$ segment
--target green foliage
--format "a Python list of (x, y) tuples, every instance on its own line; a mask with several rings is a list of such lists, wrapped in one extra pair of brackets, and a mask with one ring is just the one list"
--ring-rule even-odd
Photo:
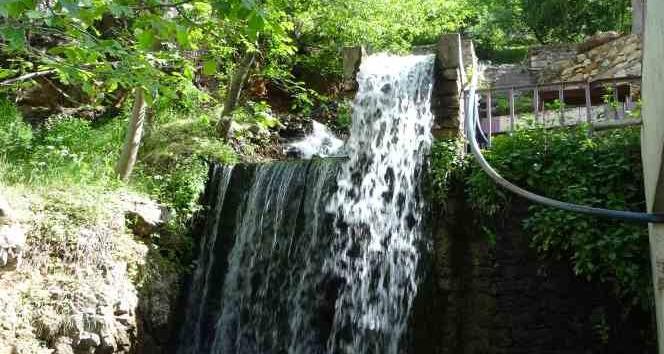
[(299, 0), (287, 2), (286, 11), (291, 17), (297, 34), (295, 42), (300, 48), (302, 55), (298, 56), (294, 64), (302, 68), (309, 73), (323, 72), (324, 76), (341, 74), (339, 50), (344, 46), (365, 44), (375, 51), (385, 51), (402, 52), (407, 50), (413, 45), (434, 43), (440, 34), (459, 30), (471, 16), (473, 11), (468, 1), (434, 0), (415, 1), (409, 0), (394, 1), (388, 0), (355, 0), (345, 1)]
[(217, 109), (184, 112), (171, 110), (160, 111), (155, 119), (159, 124), (145, 139), (142, 148), (135, 182), (140, 190), (146, 191), (163, 203), (173, 208), (178, 219), (183, 223), (191, 216), (196, 209), (199, 195), (203, 189), (207, 174), (206, 161), (218, 161), (224, 163), (234, 163), (238, 161), (232, 149), (223, 141), (216, 137), (214, 130), (210, 128), (219, 115)]
[(518, 62), (524, 58), (525, 53), (521, 48), (532, 45), (560, 42), (577, 42), (600, 31), (617, 31), (628, 32), (631, 19), (630, 0), (596, 0), (580, 1), (558, 0), (472, 0), (474, 10), (467, 32), (478, 42), (478, 52), (482, 58), (498, 62), (512, 63)]
[(331, 122), (334, 129), (338, 131), (348, 132), (352, 126), (352, 111), (349, 100), (345, 100), (338, 104), (336, 118)]
[[(90, 98), (101, 101), (109, 94), (119, 89), (143, 88), (149, 104), (161, 99), (173, 100), (179, 95), (198, 90), (191, 82), (197, 70), (195, 56), (187, 55), (189, 51), (207, 47), (210, 53), (201, 69), (210, 76), (218, 66), (212, 61), (218, 53), (228, 54), (227, 40), (217, 34), (219, 27), (228, 29), (240, 47), (253, 47), (257, 41), (260, 33), (269, 38), (274, 45), (283, 51), (289, 40), (285, 30), (289, 26), (281, 20), (284, 16), (280, 11), (269, 12), (271, 3), (262, 4), (244, 0), (203, 0), (171, 3), (154, 0), (126, 0), (121, 2), (106, 0), (80, 2), (76, 1), (58, 0), (43, 6), (41, 1), (12, 1), (0, 2), (0, 37), (4, 42), (0, 51), (15, 58), (0, 72), (3, 76), (30, 70), (54, 70), (60, 83), (79, 85)], [(37, 38), (50, 38), (44, 49), (42, 44)]]
[[(620, 210), (643, 211), (645, 207), (640, 149), (640, 131), (635, 128), (597, 133), (590, 139), (584, 127), (572, 129), (552, 130), (534, 129), (517, 131), (512, 137), (502, 136), (494, 138), (492, 149), (484, 154), (487, 159), (505, 178), (535, 193), (574, 203)], [(650, 287), (647, 228), (614, 220), (597, 218), (536, 205), (532, 205), (524, 222), (525, 230), (530, 233), (533, 247), (544, 257), (570, 258), (576, 274), (587, 278), (611, 283), (619, 296), (631, 303), (650, 304)], [(498, 218), (507, 216), (513, 196), (500, 188), (476, 166), (471, 172), (468, 182), (468, 192), (475, 208), (487, 215), (494, 215)]]
[(440, 139), (435, 141), (431, 153), (431, 163), (429, 176), (431, 185), (433, 189), (433, 201), (442, 204), (446, 203), (450, 187), (453, 180), (462, 176), (462, 173), (466, 164), (465, 163), (461, 153), (465, 147), (461, 140), (453, 139)]
[(30, 126), (24, 122), (14, 106), (8, 101), (4, 99), (0, 99), (0, 153), (14, 158), (25, 157), (25, 153), (27, 149), (31, 144), (33, 136)]
[(628, 31), (630, 26), (631, 4), (630, 0), (600, 0), (578, 1), (552, 0), (522, 0), (523, 18), (525, 24), (540, 42), (545, 43), (556, 41), (580, 41), (586, 36), (594, 34), (599, 31), (617, 30)]
[(52, 117), (38, 130), (33, 132), (31, 127), (22, 121), (21, 117), (10, 103), (0, 103), (3, 110), (2, 129), (0, 129), (0, 143), (3, 147), (0, 153), (0, 157), (5, 163), (5, 183), (25, 183), (43, 185), (72, 183), (76, 184), (117, 185), (112, 168), (124, 135), (123, 128), (126, 120), (120, 119), (114, 120), (103, 126), (93, 128), (88, 121), (78, 118), (61, 115)]

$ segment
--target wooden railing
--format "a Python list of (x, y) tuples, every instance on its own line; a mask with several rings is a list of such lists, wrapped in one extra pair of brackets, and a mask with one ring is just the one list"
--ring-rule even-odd
[[(484, 133), (490, 141), (492, 135), (514, 131), (519, 123), (520, 114), (525, 113), (530, 114), (529, 120), (549, 127), (570, 126), (585, 122), (598, 129), (623, 125), (641, 124), (639, 118), (627, 113), (636, 108), (634, 97), (640, 97), (638, 93), (634, 92), (634, 88), (640, 86), (641, 77), (635, 76), (624, 77), (591, 81), (559, 82), (518, 86), (511, 86), (495, 87), (477, 90), (476, 98), (480, 107), (484, 107), (484, 115), (480, 114)], [(528, 99), (533, 100), (526, 112), (520, 112), (517, 97), (521, 97), (524, 93), (528, 95)], [(508, 105), (497, 108), (496, 113), (500, 113), (501, 107), (505, 114), (501, 116), (494, 115), (494, 107), (499, 93), (504, 93), (500, 99)], [(597, 113), (595, 108), (599, 108), (604, 111)], [(466, 101), (469, 93), (466, 92)]]

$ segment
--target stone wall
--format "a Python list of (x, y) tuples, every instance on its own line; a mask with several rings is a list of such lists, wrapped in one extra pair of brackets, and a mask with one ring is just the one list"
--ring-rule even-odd
[(560, 353), (654, 353), (651, 317), (639, 309), (626, 310), (613, 296), (609, 285), (589, 282), (576, 276), (566, 260), (542, 260), (529, 245), (529, 237), (522, 229), (521, 222), (526, 215), (528, 205), (524, 202), (517, 202), (503, 219), (493, 221), (496, 228), (495, 245), (488, 241), (479, 223), (479, 218), (466, 206), (463, 187), (459, 186), (449, 199), (453, 201), (446, 206), (435, 206), (432, 219), (433, 249), (429, 266), (425, 271), (425, 283), (420, 289), (413, 320), (414, 325), (411, 341), (411, 352), (444, 354), (497, 353), (503, 354)]
[(579, 49), (574, 56), (554, 63), (540, 75), (539, 82), (582, 81), (590, 81), (631, 76), (641, 76), (642, 49), (641, 36), (635, 34), (622, 36), (616, 39), (612, 33), (601, 36), (592, 37), (585, 42), (578, 45)]
[(437, 58), (434, 71), (435, 76), (431, 107), (435, 118), (432, 133), (437, 138), (454, 138), (463, 136), (463, 93), (467, 78), (466, 71), (467, 65), (464, 65), (464, 56), (472, 61), (468, 64), (472, 67), (475, 56), (472, 48), (472, 43), (466, 45), (466, 54), (464, 55), (464, 46), (460, 34), (447, 34), (440, 37), (437, 49)]
[(549, 67), (553, 64), (561, 60), (573, 58), (577, 53), (577, 49), (576, 44), (568, 43), (559, 44), (535, 47), (530, 48), (528, 54), (528, 68), (536, 71), (545, 69)]

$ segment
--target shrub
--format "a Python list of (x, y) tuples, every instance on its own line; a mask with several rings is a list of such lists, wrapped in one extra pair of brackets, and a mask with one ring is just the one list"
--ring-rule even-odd
[(7, 159), (15, 160), (25, 157), (30, 148), (33, 136), (31, 127), (23, 121), (21, 116), (13, 105), (9, 101), (0, 98), (0, 155)]
[[(579, 128), (552, 130), (535, 129), (518, 131), (512, 136), (502, 136), (494, 138), (492, 149), (485, 154), (489, 162), (508, 180), (539, 194), (574, 203), (620, 210), (643, 211), (645, 206), (640, 148), (640, 129), (630, 128), (597, 133), (590, 139), (584, 126)], [(610, 219), (603, 219), (550, 208), (539, 205), (532, 205), (524, 222), (524, 229), (531, 234), (532, 246), (544, 257), (569, 258), (577, 275), (590, 279), (609, 282), (613, 285), (617, 295), (631, 303), (639, 303), (646, 306), (651, 302), (649, 251), (647, 227)], [(513, 196), (496, 185), (477, 165), (473, 163), (468, 182), (468, 191), (474, 207), (485, 215), (493, 215), (499, 218), (508, 215), (510, 202)]]

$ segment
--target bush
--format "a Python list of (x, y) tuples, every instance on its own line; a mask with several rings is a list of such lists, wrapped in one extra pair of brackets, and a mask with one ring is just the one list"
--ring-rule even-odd
[(30, 148), (33, 136), (31, 127), (25, 123), (15, 107), (8, 101), (4, 99), (0, 99), (0, 156), (6, 159), (16, 160), (25, 157)]
[(215, 117), (219, 115), (217, 109), (190, 112), (188, 115), (196, 118), (183, 117), (183, 113), (169, 110), (160, 113), (155, 119), (160, 123), (145, 139), (139, 156), (140, 162), (136, 171), (135, 182), (140, 190), (144, 190), (175, 210), (178, 219), (183, 222), (191, 216), (197, 207), (198, 198), (204, 187), (208, 171), (206, 161), (218, 161), (222, 163), (237, 163), (237, 158), (231, 147), (217, 137), (213, 128), (215, 121)]
[[(494, 138), (492, 149), (485, 154), (491, 165), (509, 180), (538, 194), (574, 203), (619, 210), (645, 211), (639, 128), (631, 128), (597, 133), (590, 139), (584, 127), (571, 129), (553, 130), (535, 129), (518, 131), (512, 136), (502, 136)], [(651, 300), (651, 284), (647, 227), (610, 219), (603, 219), (550, 208), (539, 205), (532, 205), (524, 222), (524, 229), (532, 235), (532, 245), (543, 257), (570, 258), (575, 271), (579, 276), (612, 284), (618, 296), (633, 304), (638, 303), (648, 307)], [(474, 207), (485, 215), (493, 215), (499, 218), (509, 216), (509, 206), (513, 196), (496, 185), (477, 165), (473, 163), (468, 182), (468, 191)]]

